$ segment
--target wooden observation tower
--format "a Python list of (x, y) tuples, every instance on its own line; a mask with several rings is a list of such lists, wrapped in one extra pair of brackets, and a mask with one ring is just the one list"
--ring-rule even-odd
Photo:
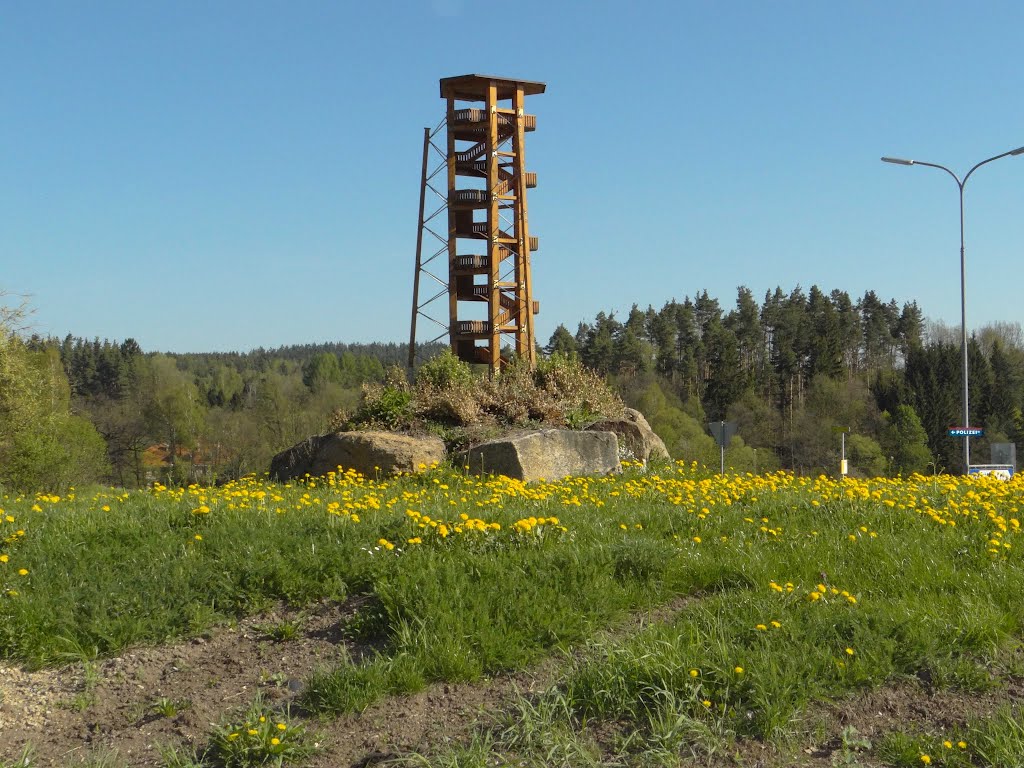
[[(544, 83), (472, 74), (440, 79), (440, 96), (447, 102), (446, 117), (435, 129), (424, 129), (423, 165), (410, 341), (409, 366), (414, 366), (418, 317), (444, 329), (431, 342), (448, 335), (453, 352), (465, 362), (486, 364), (494, 374), (509, 357), (501, 352), (511, 350), (534, 367), (536, 359), (533, 317), (540, 309), (532, 294), (530, 254), (538, 248), (538, 239), (528, 234), (527, 189), (536, 186), (536, 175), (525, 168), (525, 133), (535, 130), (536, 117), (525, 113), (525, 96), (544, 93)], [(427, 197), (437, 197), (441, 204), (431, 213), (427, 212)], [(425, 284), (435, 290), (428, 297), (420, 296)], [(424, 255), (425, 241), (436, 250)], [(442, 130), (446, 140), (440, 145)]]

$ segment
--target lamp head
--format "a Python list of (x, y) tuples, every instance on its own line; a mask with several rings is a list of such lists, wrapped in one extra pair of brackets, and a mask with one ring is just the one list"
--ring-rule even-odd
[(1024, 147), (1021, 147), (1014, 150), (1009, 153), (1011, 156), (1015, 156), (1019, 155), (1024, 154)]
[[(882, 157), (881, 160), (888, 163), (903, 165), (912, 165), (916, 162), (914, 160), (910, 160), (897, 158), (887, 157)], [(1024, 153), (1024, 146), (1018, 151)]]

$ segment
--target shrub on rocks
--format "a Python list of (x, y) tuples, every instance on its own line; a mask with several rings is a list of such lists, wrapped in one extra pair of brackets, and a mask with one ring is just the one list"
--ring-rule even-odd
[(400, 369), (393, 369), (384, 384), (364, 386), (362, 402), (354, 415), (338, 414), (331, 428), (340, 431), (383, 429), (414, 433), (428, 432), (440, 435), (452, 447), (464, 447), (514, 428), (543, 427), (581, 429), (597, 419), (622, 417), (624, 406), (620, 399), (597, 374), (584, 366), (577, 358), (557, 355), (539, 362), (534, 371), (523, 360), (513, 360), (496, 376), (491, 377), (459, 360), (449, 349), (419, 367), (411, 384)]

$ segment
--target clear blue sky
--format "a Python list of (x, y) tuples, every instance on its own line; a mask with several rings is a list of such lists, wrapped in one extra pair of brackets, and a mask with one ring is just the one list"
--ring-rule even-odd
[[(542, 239), (534, 261), (539, 340), (603, 311), (662, 303), (707, 289), (728, 310), (741, 283), (761, 300), (768, 289), (818, 286), (918, 302), (927, 318), (960, 324), (957, 185), (939, 170), (882, 164), (882, 154), (939, 162), (962, 174), (977, 161), (1024, 144), (1020, 35), (1024, 6), (1015, 2), (562, 2), (478, 3), (467, 0), (259, 2), (0, 0), (0, 289), (30, 296), (39, 333), (138, 339), (145, 351), (213, 351), (320, 341), (407, 340), (423, 129), (443, 117), (438, 78), (476, 72), (547, 82), (547, 93), (527, 100), (539, 127), (527, 140), (528, 163), (541, 180), (530, 196), (531, 232)], [(1024, 156), (982, 167), (967, 185), (967, 324), (1024, 321), (1020, 268), (1024, 237)]]

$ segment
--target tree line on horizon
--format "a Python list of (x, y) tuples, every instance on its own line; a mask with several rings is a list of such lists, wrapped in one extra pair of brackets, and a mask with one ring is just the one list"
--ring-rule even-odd
[[(945, 435), (960, 419), (960, 348), (957, 334), (944, 326), (926, 323), (915, 303), (884, 302), (871, 290), (855, 301), (842, 290), (825, 294), (815, 286), (808, 291), (775, 289), (760, 304), (744, 286), (728, 310), (706, 292), (642, 311), (636, 304), (622, 321), (610, 312), (578, 324), (575, 334), (559, 325), (542, 352), (575, 356), (608, 379), (627, 402), (643, 411), (674, 457), (717, 466), (718, 450), (706, 427), (707, 421), (735, 421), (740, 428), (728, 450), (727, 463), (739, 470), (791, 469), (803, 473), (835, 472), (838, 465), (838, 428), (848, 429), (847, 454), (855, 472), (867, 475), (960, 469), (960, 442)], [(265, 471), (273, 454), (329, 427), (340, 412), (352, 413), (358, 406), (364, 384), (384, 381), (390, 367), (405, 365), (408, 348), (403, 344), (311, 344), (238, 352), (174, 354), (145, 352), (134, 339), (44, 338), (19, 332), (18, 315), (9, 311), (0, 320), (0, 489), (55, 490), (94, 480), (131, 488), (153, 483), (213, 482)], [(972, 443), (976, 463), (988, 455), (987, 442), (1019, 441), (1024, 430), (1024, 342), (1019, 324), (998, 324), (980, 329), (970, 341), (972, 426), (984, 426), (986, 438)], [(446, 347), (436, 343), (418, 351), (426, 359)]]
[(855, 470), (868, 475), (932, 471), (958, 471), (963, 465), (962, 440), (947, 435), (950, 426), (983, 426), (986, 436), (972, 441), (972, 463), (987, 463), (990, 443), (1019, 442), (1024, 434), (1024, 338), (1019, 324), (999, 323), (980, 328), (968, 341), (971, 425), (961, 425), (961, 349), (958, 332), (939, 323), (927, 323), (915, 302), (884, 301), (872, 290), (855, 300), (839, 289), (826, 294), (819, 288), (768, 291), (760, 305), (749, 289), (740, 286), (733, 307), (726, 309), (705, 291), (690, 299), (668, 301), (661, 309), (633, 307), (622, 321), (612, 313), (599, 313), (593, 321), (580, 323), (575, 333), (560, 325), (549, 339), (546, 352), (579, 355), (584, 363), (612, 379), (627, 401), (640, 408), (676, 455), (706, 458), (716, 452), (704, 425), (711, 421), (735, 421), (739, 427), (734, 466), (752, 468), (761, 449), (760, 468), (778, 466), (800, 472), (835, 472), (839, 463), (840, 431), (848, 431), (847, 452)]

